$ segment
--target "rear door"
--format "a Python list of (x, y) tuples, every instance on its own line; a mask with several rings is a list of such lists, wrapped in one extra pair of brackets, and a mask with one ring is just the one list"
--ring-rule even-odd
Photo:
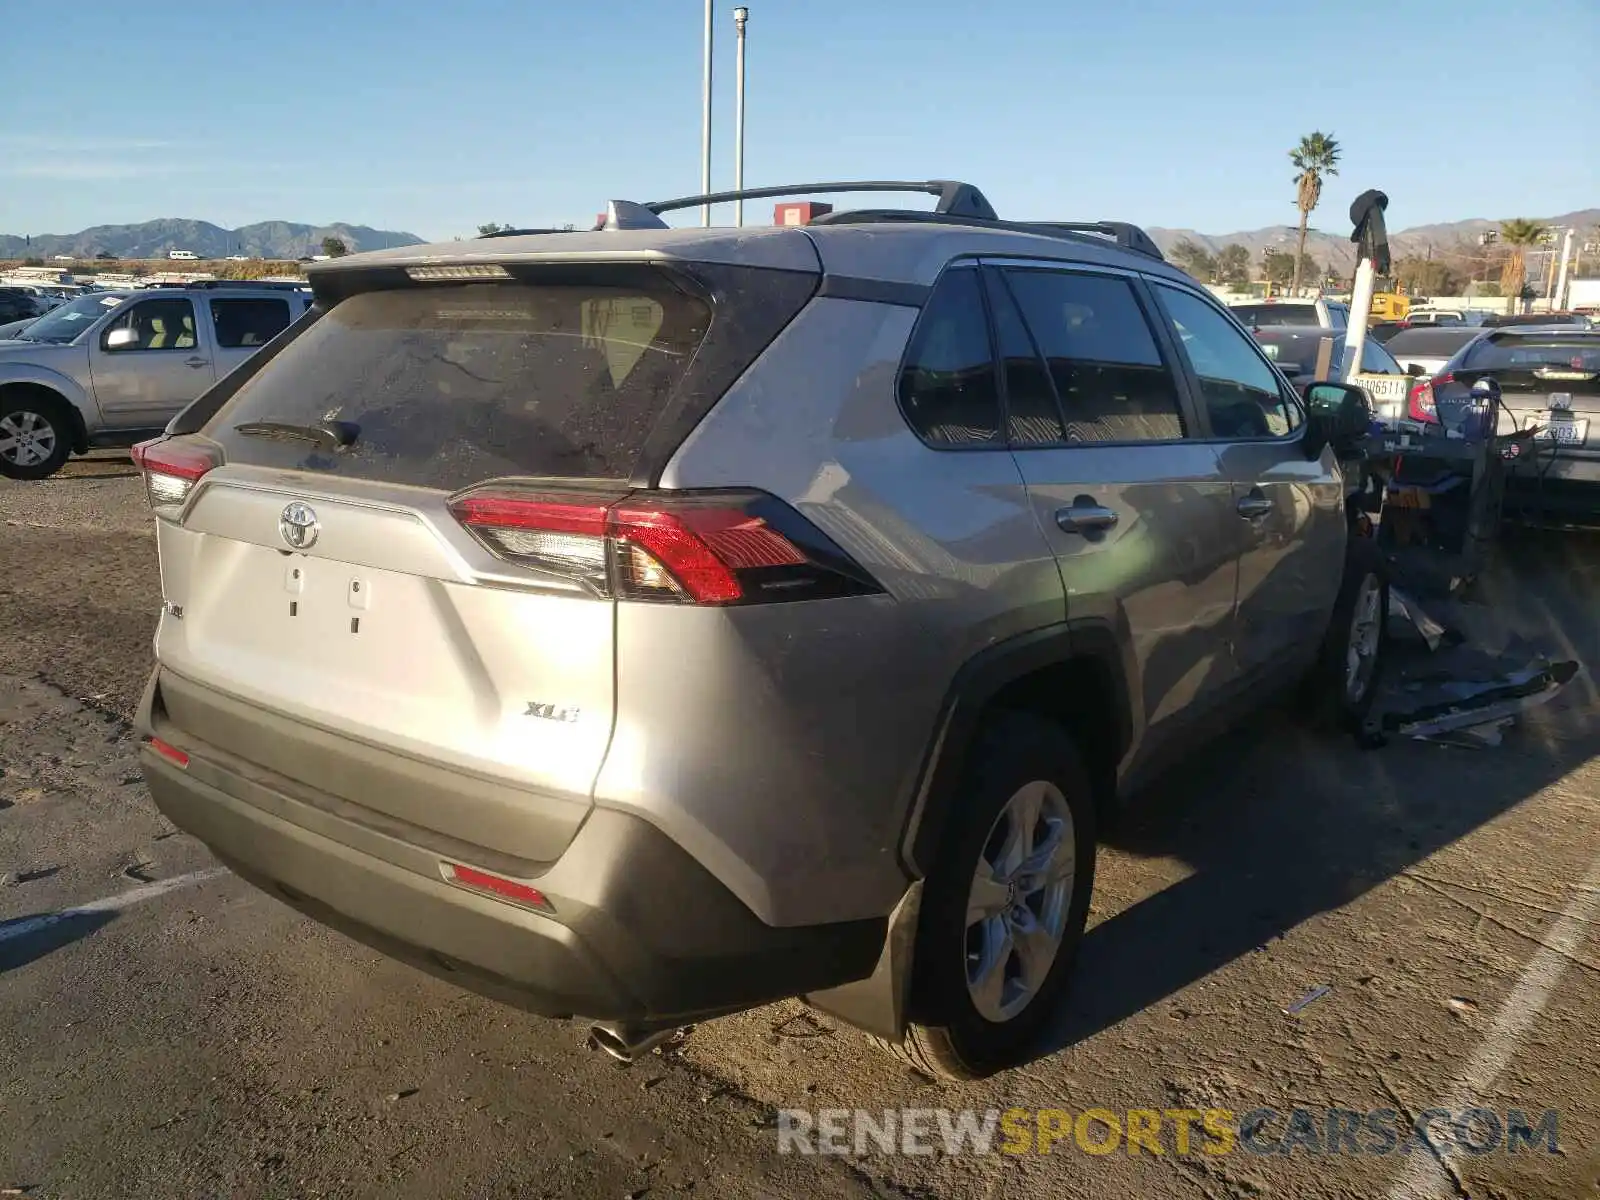
[(1133, 275), (1018, 262), (995, 263), (985, 269), (999, 349), (1002, 354), (1010, 436), (1037, 518), (1058, 557), (1073, 626), (1100, 626), (1123, 648), (1138, 737), (1150, 751), (1183, 721), (1213, 707), (1237, 675), (1230, 648), (1238, 543), (1229, 484), (1222, 474), (1215, 447), (1196, 439), (1173, 361), (1152, 323), (1147, 294)]
[(209, 312), (217, 378), (223, 377), (249, 358), (289, 325), (293, 318), (290, 297), (284, 296), (224, 297), (211, 295), (206, 301)]
[(1235, 651), (1241, 672), (1250, 679), (1302, 663), (1321, 641), (1342, 575), (1344, 538), (1341, 479), (1330, 451), (1308, 460), (1303, 439), (1304, 421), (1297, 398), (1250, 337), (1236, 327), (1217, 305), (1197, 292), (1156, 282), (1153, 286), (1205, 407), (1201, 418), (1219, 452), (1222, 471), (1231, 486), (1231, 537), (1241, 541), (1235, 621)]
[(113, 428), (144, 429), (160, 427), (216, 380), (208, 342), (203, 341), (195, 301), (190, 295), (159, 294), (132, 302), (94, 336), (90, 349), (90, 367), (95, 397), (107, 425)]
[[(593, 513), (625, 494), (658, 425), (688, 393), (718, 395), (758, 351), (739, 324), (712, 338), (713, 300), (653, 268), (625, 265), (563, 269), (558, 282), (444, 282), (363, 292), (335, 302), (318, 321), (301, 327), (212, 414), (185, 415), (206, 424), (185, 441), (223, 457), (177, 514), (158, 522), (166, 610), (156, 640), (162, 671), (357, 744), (538, 793), (587, 800), (613, 728), (615, 606), (591, 580), (607, 568)], [(527, 845), (530, 826), (505, 823), (499, 806), (463, 788), (431, 815), (349, 752), (340, 770), (317, 770), (314, 783), (358, 804), (531, 860), (556, 855), (561, 845)], [(207, 734), (227, 750), (295, 780), (306, 766), (285, 748), (213, 722)], [(495, 519), (494, 505), (462, 500), (490, 479), (528, 505), (569, 515), (567, 531)]]

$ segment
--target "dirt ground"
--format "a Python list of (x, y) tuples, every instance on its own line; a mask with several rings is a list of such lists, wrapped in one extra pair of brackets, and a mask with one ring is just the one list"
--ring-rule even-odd
[[(323, 930), (224, 872), (155, 811), (143, 789), (127, 721), (147, 674), (159, 587), (150, 522), (128, 461), (101, 455), (43, 484), (0, 486), (0, 1184), (38, 1197), (393, 1196), (812, 1196), (1193, 1198), (1450, 1197), (1551, 1200), (1600, 1195), (1600, 705), (1588, 670), (1492, 750), (1396, 741), (1374, 751), (1312, 733), (1271, 711), (1148, 794), (1104, 848), (1090, 930), (1053, 1042), (1026, 1068), (963, 1089), (925, 1082), (831, 1019), (787, 1003), (699, 1027), (683, 1045), (626, 1069), (585, 1047), (580, 1028), (528, 1017), (415, 973)], [(778, 1109), (1082, 1110), (1275, 1110), (1228, 1154), (1138, 1151), (1087, 1152), (1069, 1135), (1048, 1154), (779, 1154)], [(1600, 661), (1600, 537), (1513, 532), (1469, 614), (1474, 637), (1499, 646), (1542, 645), (1585, 664)], [(1403, 1133), (1429, 1109), (1557, 1112), (1558, 1144), (1488, 1152), (1282, 1153), (1290, 1110), (1395, 1110)], [(1328, 988), (1292, 1016), (1284, 1010), (1319, 987)]]

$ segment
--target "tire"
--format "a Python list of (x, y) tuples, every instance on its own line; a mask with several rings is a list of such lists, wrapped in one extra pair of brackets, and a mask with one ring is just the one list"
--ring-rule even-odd
[[(970, 1081), (1024, 1061), (1035, 1052), (1045, 1026), (1058, 1013), (1087, 917), (1095, 869), (1096, 806), (1088, 772), (1069, 733), (1052, 722), (1022, 713), (1003, 713), (987, 723), (974, 748), (957, 810), (925, 885), (914, 958), (909, 1024), (903, 1043), (885, 1043), (916, 1070), (932, 1078)], [(1049, 838), (1059, 849), (1047, 868), (1007, 884), (995, 881), (1019, 855), (1015, 837), (1031, 810), (1040, 814), (1027, 834), (1037, 856)], [(978, 901), (994, 912), (968, 927), (969, 906)], [(1053, 956), (1041, 952), (1030, 967), (1023, 945), (1048, 950), (1053, 942)], [(1029, 893), (1028, 883), (1044, 884)]]
[(42, 480), (56, 473), (71, 453), (72, 431), (70, 421), (60, 402), (52, 399), (46, 390), (12, 390), (0, 402), (0, 476), (18, 480)]
[(1322, 723), (1359, 733), (1363, 730), (1376, 697), (1388, 652), (1389, 579), (1386, 560), (1375, 541), (1366, 537), (1353, 537), (1349, 543), (1341, 585), (1316, 665), (1305, 682), (1312, 715)]

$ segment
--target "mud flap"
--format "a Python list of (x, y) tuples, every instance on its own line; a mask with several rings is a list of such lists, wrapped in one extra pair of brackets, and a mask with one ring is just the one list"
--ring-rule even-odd
[(924, 881), (915, 880), (890, 914), (882, 952), (875, 968), (869, 977), (803, 996), (806, 1003), (863, 1031), (896, 1043), (903, 1041), (907, 1020), (907, 1009)]

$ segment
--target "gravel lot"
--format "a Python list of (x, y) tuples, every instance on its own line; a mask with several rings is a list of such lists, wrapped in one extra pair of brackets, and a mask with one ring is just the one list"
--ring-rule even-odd
[[(143, 792), (127, 720), (145, 680), (160, 589), (148, 516), (128, 460), (100, 455), (41, 485), (0, 484), (0, 947), (0, 1184), (40, 1197), (509, 1196), (1319, 1197), (1433, 1196), (1536, 1200), (1600, 1195), (1600, 725), (1595, 685), (1586, 672), (1492, 751), (1404, 742), (1365, 752), (1268, 714), (1155, 790), (1105, 849), (1090, 931), (1054, 1050), (1019, 1072), (960, 1090), (923, 1082), (832, 1021), (787, 1003), (701, 1027), (682, 1045), (625, 1070), (585, 1047), (578, 1027), (526, 1017), (389, 962), (314, 925), (217, 869), (201, 846), (169, 828)], [(1560, 1151), (1438, 1158), (1434, 1155), (1085, 1154), (1068, 1139), (1050, 1155), (780, 1156), (773, 1127), (777, 1108), (1255, 1108), (1464, 1109), (1559, 1111)], [(1474, 638), (1495, 647), (1531, 640), (1591, 664), (1600, 658), (1600, 538), (1516, 534), (1470, 614)], [(1331, 989), (1292, 1017), (1282, 1010), (1318, 985)]]

